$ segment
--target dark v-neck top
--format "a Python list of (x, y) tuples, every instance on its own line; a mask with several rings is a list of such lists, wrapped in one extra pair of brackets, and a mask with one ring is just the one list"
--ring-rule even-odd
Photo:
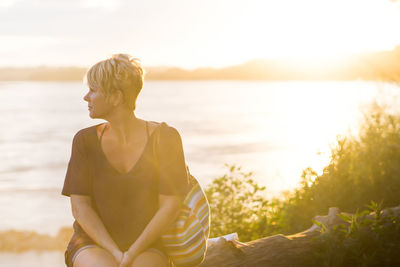
[[(97, 135), (97, 125), (82, 129), (76, 133), (73, 139), (71, 156), (68, 165), (62, 194), (68, 196), (72, 194), (91, 196), (93, 209), (97, 212), (107, 230), (122, 251), (126, 251), (140, 235), (159, 208), (159, 194), (168, 195), (182, 195), (187, 192), (188, 184), (188, 177), (180, 134), (174, 127), (162, 122), (149, 134), (143, 151), (133, 167), (126, 173), (121, 173), (113, 167), (107, 159), (101, 147), (100, 141)], [(84, 231), (76, 220), (74, 226), (75, 232)], [(153, 246), (159, 247), (161, 243), (158, 239)]]

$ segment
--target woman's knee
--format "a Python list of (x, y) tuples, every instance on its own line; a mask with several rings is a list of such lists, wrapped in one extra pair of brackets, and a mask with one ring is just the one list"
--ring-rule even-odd
[(151, 251), (145, 251), (137, 256), (131, 266), (132, 267), (168, 267), (168, 263), (166, 261), (165, 257), (161, 256), (159, 253)]
[(112, 255), (106, 250), (102, 248), (98, 247), (92, 247), (84, 249), (77, 254), (73, 263), (73, 267), (90, 267), (94, 266), (99, 267), (118, 267), (118, 264)]

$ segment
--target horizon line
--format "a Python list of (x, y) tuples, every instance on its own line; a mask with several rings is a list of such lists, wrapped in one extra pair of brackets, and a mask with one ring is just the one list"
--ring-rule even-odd
[[(290, 63), (291, 62), (307, 61), (309, 63), (309, 57), (305, 56), (288, 56), (286, 57), (272, 57), (252, 58), (241, 62), (236, 64), (230, 64), (215, 66), (202, 66), (188, 67), (176, 65), (167, 65), (163, 64), (157, 65), (151, 65), (147, 66), (142, 62), (144, 69), (149, 68), (177, 68), (189, 71), (193, 71), (199, 69), (212, 69), (216, 70), (231, 67), (245, 64), (250, 62), (259, 61), (269, 61)], [(357, 56), (368, 54), (373, 54), (385, 52), (393, 52), (400, 49), (400, 44), (395, 46), (392, 50), (384, 49), (386, 50), (367, 51), (363, 51), (356, 53), (352, 53), (339, 55), (335, 56), (329, 55), (323, 55), (319, 56), (319, 60), (326, 62), (337, 60), (341, 60)], [(32, 68), (80, 68), (85, 69), (90, 68), (90, 65), (63, 65), (41, 64), (35, 65), (0, 65), (0, 68), (11, 68), (15, 69)]]

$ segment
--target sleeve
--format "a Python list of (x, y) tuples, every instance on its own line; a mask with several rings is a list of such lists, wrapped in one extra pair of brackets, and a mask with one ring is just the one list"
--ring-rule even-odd
[(64, 184), (62, 191), (62, 195), (69, 196), (72, 194), (85, 195), (91, 195), (91, 176), (89, 170), (87, 151), (85, 148), (84, 135), (80, 132), (78, 132), (73, 139), (71, 155), (68, 165), (65, 179)]
[(157, 153), (159, 168), (159, 184), (158, 186), (159, 194), (168, 195), (182, 195), (186, 193), (188, 188), (188, 174), (185, 161), (181, 137), (178, 131), (174, 128), (163, 123), (160, 128), (159, 139), (157, 149)]

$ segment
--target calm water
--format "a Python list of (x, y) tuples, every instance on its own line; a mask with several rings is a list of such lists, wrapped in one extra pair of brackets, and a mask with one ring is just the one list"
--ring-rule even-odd
[[(376, 96), (379, 91), (387, 98), (397, 94), (398, 88), (392, 85), (367, 82), (287, 82), (175, 81), (147, 82), (139, 98), (137, 116), (149, 120), (164, 121), (178, 129), (182, 137), (186, 159), (192, 172), (205, 187), (214, 178), (226, 173), (225, 163), (241, 165), (245, 171), (253, 171), (255, 180), (268, 188), (268, 197), (297, 186), (302, 169), (310, 166), (319, 172), (329, 161), (329, 145), (334, 143), (337, 134), (345, 134), (349, 128), (356, 129), (362, 107)], [(60, 226), (71, 225), (72, 219), (68, 198), (60, 195), (70, 151), (73, 136), (78, 130), (102, 122), (88, 118), (87, 104), (82, 99), (87, 89), (80, 83), (2, 82), (0, 86), (0, 152), (0, 230), (13, 229), (28, 229), (43, 233), (55, 234)]]

